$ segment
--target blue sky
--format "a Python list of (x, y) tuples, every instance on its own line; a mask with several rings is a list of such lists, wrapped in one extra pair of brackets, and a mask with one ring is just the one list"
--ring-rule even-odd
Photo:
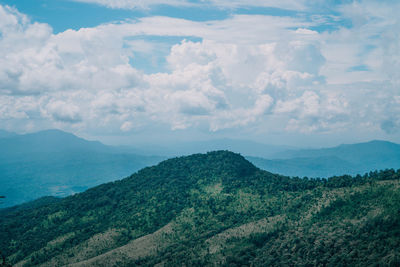
[(400, 74), (396, 71), (400, 66), (400, 22), (396, 11), (400, 6), (396, 1), (365, 1), (225, 0), (190, 1), (186, 0), (0, 0), (0, 128), (21, 133), (51, 128), (59, 128), (85, 137), (99, 139), (110, 143), (157, 142), (219, 138), (223, 137), (249, 139), (266, 143), (313, 146), (320, 146), (380, 139), (400, 142)]
[[(312, 10), (294, 10), (270, 6), (251, 6), (241, 5), (233, 7), (227, 6), (218, 6), (210, 4), (201, 4), (201, 1), (189, 1), (194, 6), (178, 5), (156, 4), (151, 6), (130, 8), (111, 8), (102, 4), (97, 4), (68, 0), (0, 0), (1, 4), (15, 7), (18, 11), (28, 15), (31, 20), (36, 22), (45, 23), (51, 26), (54, 34), (61, 33), (69, 29), (78, 30), (82, 28), (88, 28), (95, 27), (101, 24), (110, 23), (119, 23), (131, 20), (136, 20), (147, 17), (162, 16), (184, 19), (192, 21), (201, 21), (224, 20), (236, 15), (258, 15), (282, 17), (290, 17), (301, 18), (310, 22), (314, 19)], [(136, 60), (131, 62), (133, 67), (141, 69), (147, 73), (153, 73), (161, 71), (165, 71), (165, 58), (173, 45), (180, 42), (185, 39), (190, 40), (196, 38), (191, 36), (150, 36), (142, 35), (132, 37), (132, 39), (140, 39), (155, 43), (162, 44), (160, 51), (151, 57), (145, 54), (137, 54)], [(351, 21), (343, 19), (336, 20), (328, 16), (337, 16), (337, 13), (328, 6), (316, 6), (319, 12), (319, 16), (325, 16), (326, 23), (312, 25), (309, 29), (319, 32), (332, 31), (341, 27), (347, 27), (351, 26)], [(350, 70), (358, 70), (361, 66), (356, 66)]]
[(32, 20), (39, 22), (46, 23), (52, 26), (55, 34), (70, 29), (78, 30), (81, 28), (94, 27), (104, 23), (123, 21), (129, 19), (136, 19), (149, 16), (168, 16), (178, 18), (182, 18), (199, 21), (204, 21), (208, 20), (221, 19), (225, 18), (231, 14), (231, 10), (216, 9), (212, 7), (200, 7), (195, 9), (186, 7), (162, 5), (157, 5), (150, 8), (137, 8), (133, 9), (109, 8), (105, 6), (88, 3), (77, 2), (69, 0), (2, 0), (0, 3), (4, 5), (8, 5), (16, 7), (19, 11), (29, 15)]

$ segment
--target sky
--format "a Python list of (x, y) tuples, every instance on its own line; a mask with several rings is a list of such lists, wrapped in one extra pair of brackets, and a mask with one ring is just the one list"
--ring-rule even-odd
[(399, 1), (268, 0), (27, 0), (0, 0), (0, 129), (21, 133), (26, 133), (55, 128), (110, 144), (163, 143), (224, 138), (246, 139), (269, 144), (318, 147), (380, 139), (400, 143), (400, 30)]

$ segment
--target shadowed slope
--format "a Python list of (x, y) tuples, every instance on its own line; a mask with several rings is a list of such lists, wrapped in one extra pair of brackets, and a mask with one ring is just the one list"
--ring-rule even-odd
[[(377, 263), (385, 265), (395, 262), (400, 255), (399, 250), (400, 194), (399, 185), (400, 171), (389, 170), (361, 177), (344, 176), (331, 178), (327, 181), (290, 178), (259, 170), (241, 156), (227, 151), (218, 151), (167, 160), (153, 167), (148, 167), (123, 180), (101, 185), (81, 193), (52, 203), (51, 199), (28, 208), (14, 208), (0, 211), (0, 248), (16, 266), (61, 266), (70, 264), (74, 266), (153, 266), (159, 264), (166, 266), (239, 266), (252, 264), (256, 266), (273, 265), (290, 265), (337, 264), (350, 266)], [(324, 246), (324, 242), (341, 244), (340, 249), (330, 246)], [(348, 258), (349, 250), (355, 251), (352, 257)], [(353, 248), (352, 243), (360, 244)]]

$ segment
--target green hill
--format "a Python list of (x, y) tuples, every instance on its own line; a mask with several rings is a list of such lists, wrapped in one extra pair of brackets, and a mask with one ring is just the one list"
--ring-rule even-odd
[(219, 151), (166, 160), (153, 167), (147, 167), (125, 179), (101, 185), (63, 199), (48, 198), (18, 207), (0, 210), (0, 250), (14, 266), (145, 266), (368, 266), (372, 265), (393, 266), (400, 264), (400, 171), (388, 170), (355, 177), (345, 176), (333, 177), (328, 180), (313, 180), (287, 177), (273, 174), (257, 168), (238, 154), (225, 151)]

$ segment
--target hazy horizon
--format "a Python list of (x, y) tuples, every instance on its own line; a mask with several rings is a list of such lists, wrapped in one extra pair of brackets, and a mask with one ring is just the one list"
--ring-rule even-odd
[[(149, 152), (153, 148), (161, 149), (165, 148), (166, 149), (179, 145), (183, 148), (184, 145), (190, 145), (213, 144), (225, 146), (227, 143), (223, 141), (232, 142), (231, 144), (244, 144), (248, 143), (259, 144), (279, 148), (280, 150), (315, 149), (331, 148), (340, 146), (341, 145), (348, 145), (378, 141), (391, 142), (397, 144), (396, 142), (388, 140), (378, 139), (370, 139), (362, 141), (352, 142), (345, 142), (333, 143), (330, 145), (325, 143), (321, 145), (307, 145), (303, 144), (291, 145), (283, 143), (281, 144), (264, 142), (252, 139), (228, 137), (221, 136), (221, 137), (216, 136), (215, 138), (208, 136), (209, 138), (172, 140), (160, 140), (150, 139), (147, 142), (142, 140), (141, 141), (129, 140), (125, 140), (133, 137), (129, 136), (124, 136), (121, 141), (121, 137), (115, 142), (114, 136), (111, 139), (82, 136), (72, 132), (68, 132), (61, 129), (52, 128), (50, 129), (46, 129), (33, 132), (21, 133), (12, 132), (2, 129), (0, 131), (4, 131), (11, 134), (26, 135), (49, 131), (59, 131), (75, 135), (77, 137), (89, 141), (96, 141), (108, 146), (134, 148), (142, 149), (149, 148)], [(217, 148), (213, 150), (219, 150)]]
[(0, 266), (361, 266), (400, 266), (400, 1), (390, 0), (70, 0), (0, 0)]

